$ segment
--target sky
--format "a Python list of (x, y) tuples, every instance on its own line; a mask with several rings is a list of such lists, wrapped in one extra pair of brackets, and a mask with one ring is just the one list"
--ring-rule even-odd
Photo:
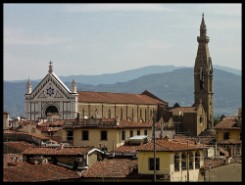
[(241, 40), (242, 32), (241, 28), (242, 24), (241, 17), (241, 3), (227, 4), (215, 4), (199, 3), (195, 4), (165, 3), (144, 3), (129, 4), (123, 3), (119, 4), (107, 3), (96, 4), (82, 3), (58, 3), (54, 4), (36, 3), (5, 3), (3, 6), (3, 34), (4, 61), (3, 65), (4, 79), (8, 81), (29, 79), (35, 80), (44, 78), (48, 72), (49, 62), (52, 61), (54, 71), (57, 76), (81, 75), (96, 75), (110, 73), (114, 73), (154, 65), (168, 65), (194, 67), (198, 44), (197, 38), (200, 34), (200, 26), (203, 12), (207, 29), (207, 35), (210, 39), (208, 46), (213, 65), (218, 65), (241, 70)]

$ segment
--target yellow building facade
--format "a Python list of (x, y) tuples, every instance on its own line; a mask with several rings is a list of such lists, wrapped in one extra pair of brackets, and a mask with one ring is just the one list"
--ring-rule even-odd
[[(195, 182), (198, 181), (198, 177), (200, 172), (200, 168), (204, 166), (204, 158), (205, 148), (203, 145), (192, 143), (189, 141), (184, 141), (186, 142), (176, 140), (166, 139), (160, 139), (156, 141), (155, 147), (156, 149), (155, 157), (156, 159), (156, 174), (161, 180), (161, 176), (166, 178), (167, 175), (167, 181), (176, 182), (183, 181), (181, 182), (187, 181), (191, 181)], [(148, 174), (154, 175), (154, 142), (153, 141), (142, 145), (138, 151), (138, 173), (144, 175), (150, 175)]]
[(110, 123), (102, 122), (97, 122), (94, 118), (94, 123), (87, 124), (81, 123), (76, 125), (71, 122), (66, 122), (62, 129), (57, 133), (61, 136), (62, 140), (67, 141), (71, 144), (75, 146), (93, 146), (99, 148), (104, 149), (109, 152), (120, 146), (124, 144), (125, 140), (129, 139), (131, 137), (138, 135), (145, 135), (152, 136), (152, 124), (150, 121), (149, 123), (125, 122), (116, 123), (114, 122)]

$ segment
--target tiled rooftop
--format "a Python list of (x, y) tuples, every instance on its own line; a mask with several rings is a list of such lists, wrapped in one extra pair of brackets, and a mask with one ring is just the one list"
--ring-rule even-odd
[(34, 147), (36, 148), (31, 148), (23, 152), (23, 155), (82, 155), (86, 154), (95, 147), (63, 147), (65, 148), (57, 147)]
[(140, 145), (123, 145), (118, 147), (112, 152), (119, 153), (136, 153)]
[(27, 143), (28, 142), (21, 141), (17, 141), (19, 142), (4, 142), (4, 146), (6, 146), (6, 147), (14, 149), (20, 152), (22, 152), (30, 148), (36, 147), (35, 146), (35, 145)]
[(102, 161), (98, 161), (82, 173), (82, 177), (85, 178), (125, 178), (129, 176), (137, 170), (137, 160), (125, 159), (118, 159), (114, 158), (116, 159), (105, 159)]
[(217, 129), (233, 129), (237, 130), (238, 128), (238, 130), (242, 128), (241, 127), (237, 125), (236, 126), (237, 120), (237, 116), (226, 116), (228, 117), (224, 117), (220, 122), (216, 124), (214, 128)]
[[(163, 138), (165, 139), (156, 139), (155, 144), (156, 151), (177, 151), (194, 150), (198, 150), (203, 149), (206, 147), (202, 144), (195, 144), (194, 142), (185, 140), (186, 139), (169, 139)], [(154, 144), (153, 140), (152, 140), (145, 144), (143, 144), (139, 147), (138, 151), (154, 151)]]
[(180, 111), (184, 113), (187, 112), (196, 112), (196, 107), (174, 107), (176, 108), (172, 108), (168, 111), (172, 112), (175, 111)]
[(189, 140), (194, 142), (198, 142), (198, 143), (207, 145), (212, 144), (214, 144), (215, 140), (215, 137), (211, 136), (203, 136), (193, 137), (189, 137), (184, 135), (178, 134), (177, 134), (173, 137), (176, 139), (182, 139)]
[(161, 101), (157, 99), (155, 99), (143, 94), (134, 94), (120, 93), (102, 92), (94, 92), (80, 91), (79, 94), (79, 102), (96, 103), (114, 103), (137, 104), (150, 104), (152, 105), (163, 104), (163, 101)]
[(71, 170), (66, 169), (66, 168), (51, 164), (33, 164), (25, 162), (20, 162), (15, 165), (8, 166), (3, 169), (3, 181), (6, 182), (36, 182), (53, 181), (57, 181), (67, 179), (76, 179), (80, 177), (77, 173)]
[(106, 118), (101, 119), (97, 119), (93, 118), (95, 119), (83, 119), (78, 122), (76, 119), (71, 120), (67, 120), (66, 119), (64, 127), (63, 125), (62, 128), (75, 128), (73, 127), (80, 128), (104, 128), (102, 127), (109, 128), (116, 128), (114, 129), (121, 128), (151, 128), (152, 126), (152, 122), (135, 122), (124, 120), (120, 121), (119, 124), (117, 124), (116, 119), (104, 119)]
[(39, 134), (31, 133), (16, 131), (11, 131), (7, 130), (5, 131), (4, 129), (4, 135), (28, 135), (39, 139), (43, 139), (48, 140), (49, 138), (45, 136)]
[(240, 140), (231, 139), (228, 139), (220, 141), (219, 140), (218, 144), (222, 144), (229, 145), (230, 144), (231, 145), (236, 144), (240, 144), (243, 142)]

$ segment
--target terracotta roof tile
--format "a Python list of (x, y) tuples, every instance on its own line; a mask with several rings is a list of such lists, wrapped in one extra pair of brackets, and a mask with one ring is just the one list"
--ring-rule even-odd
[(31, 133), (16, 131), (11, 131), (7, 130), (9, 131), (4, 131), (4, 135), (27, 135), (40, 139), (45, 139), (46, 140), (50, 138), (47, 137), (39, 134)]
[(130, 173), (134, 172), (137, 168), (137, 160), (127, 159), (105, 159), (102, 161), (98, 161), (82, 173), (82, 177), (85, 178), (125, 178), (130, 175)]
[(79, 92), (79, 96), (78, 98), (79, 102), (96, 103), (114, 103), (137, 104), (152, 104), (156, 105), (159, 104), (163, 104), (164, 102), (157, 99), (155, 99), (143, 94), (134, 94), (120, 93), (102, 92), (93, 92), (81, 91)]
[(228, 145), (231, 144), (229, 145), (237, 144), (241, 144), (242, 143), (241, 140), (230, 139), (226, 139), (226, 140), (219, 141), (218, 144), (223, 144)]
[(113, 152), (118, 153), (136, 153), (140, 145), (123, 145), (121, 146), (120, 146), (113, 151)]
[(66, 147), (62, 148), (58, 147), (34, 147), (36, 148), (31, 148), (23, 152), (23, 155), (82, 155), (86, 154), (95, 147)]
[(216, 124), (214, 128), (217, 129), (240, 129), (242, 128), (236, 125), (237, 121), (237, 117), (235, 116), (226, 116), (228, 117), (224, 117), (221, 121)]
[(66, 168), (51, 164), (33, 164), (25, 162), (20, 162), (15, 166), (9, 166), (4, 168), (3, 173), (3, 181), (6, 182), (32, 182), (53, 181), (58, 181), (62, 179), (76, 179), (80, 177), (77, 173), (71, 170), (66, 169)]
[(22, 152), (30, 148), (36, 147), (35, 146), (34, 144), (30, 144), (26, 142), (22, 141), (17, 141), (19, 142), (4, 142), (4, 146), (6, 146), (6, 147), (14, 149), (20, 151), (18, 152)]
[(184, 113), (191, 112), (196, 112), (196, 107), (177, 107), (169, 109), (170, 112), (176, 111), (180, 111)]
[[(184, 139), (167, 139), (163, 138), (165, 139), (156, 139), (155, 143), (156, 149), (156, 151), (179, 151), (192, 150), (199, 149), (203, 149), (206, 147), (202, 144), (195, 144), (194, 142), (190, 141), (186, 142), (188, 141)], [(154, 145), (153, 140), (145, 144), (143, 144), (139, 147), (138, 151), (154, 151)]]

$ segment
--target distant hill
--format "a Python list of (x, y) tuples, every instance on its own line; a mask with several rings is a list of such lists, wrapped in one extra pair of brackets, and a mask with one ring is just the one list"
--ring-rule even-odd
[(70, 81), (74, 80), (79, 83), (89, 84), (93, 85), (106, 84), (113, 84), (119, 82), (126, 82), (130, 80), (135, 79), (142, 76), (150, 74), (161, 73), (173, 71), (173, 70), (181, 68), (182, 67), (178, 67), (171, 65), (162, 66), (158, 65), (154, 65), (156, 66), (150, 66), (134, 69), (120, 72), (116, 73), (112, 73), (97, 75), (77, 75), (63, 76), (59, 76), (59, 78), (63, 81)]
[[(117, 82), (113, 84), (102, 84), (98, 85), (81, 83), (77, 83), (79, 91), (100, 91), (111, 92), (134, 93), (140, 93), (147, 90), (170, 104), (168, 105), (171, 106), (176, 102), (183, 106), (191, 106), (194, 102), (194, 89), (193, 68), (178, 68), (178, 69), (157, 73), (156, 71), (152, 72), (148, 71), (149, 74), (137, 77), (126, 82)], [(233, 73), (214, 68), (214, 115), (222, 115), (220, 114), (228, 115), (235, 114), (238, 108), (241, 107), (241, 76), (237, 75)], [(11, 116), (24, 116), (24, 98), (26, 81), (10, 82), (4, 81), (4, 111), (9, 112)], [(35, 88), (40, 81), (32, 81), (32, 87)], [(65, 81), (64, 82), (70, 89), (71, 85), (71, 80)], [(111, 78), (115, 79), (113, 74), (110, 74)], [(121, 78), (122, 81), (125, 79)]]

